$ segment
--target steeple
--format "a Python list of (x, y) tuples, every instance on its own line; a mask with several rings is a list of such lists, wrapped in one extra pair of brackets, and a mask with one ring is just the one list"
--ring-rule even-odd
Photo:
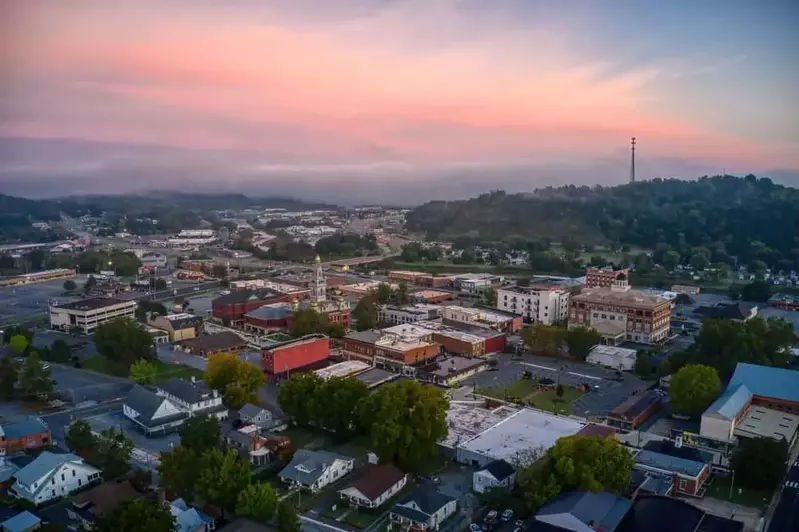
[(317, 304), (326, 300), (326, 283), (320, 257), (317, 255), (315, 259), (314, 271), (310, 297), (312, 303)]

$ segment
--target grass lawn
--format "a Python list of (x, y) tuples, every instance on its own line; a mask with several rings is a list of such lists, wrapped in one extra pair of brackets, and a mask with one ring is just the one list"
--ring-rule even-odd
[(707, 487), (706, 496), (716, 499), (731, 502), (743, 506), (753, 508), (757, 508), (763, 511), (767, 508), (772, 496), (772, 493), (757, 491), (745, 488), (735, 485), (732, 492), (732, 497), (730, 497), (730, 484), (732, 480), (732, 475), (724, 477), (720, 476), (714, 477), (711, 484)]
[[(188, 378), (192, 377), (202, 379), (203, 373), (201, 370), (180, 364), (170, 364), (157, 360), (150, 362), (155, 365), (157, 372), (155, 378), (156, 382), (162, 382), (172, 378)], [(124, 377), (128, 376), (124, 372), (120, 372), (118, 368), (111, 364), (108, 359), (100, 355), (85, 359), (82, 363), (82, 368), (88, 370), (113, 376)]]
[(353, 527), (361, 529), (365, 529), (381, 516), (382, 511), (377, 511), (374, 513), (368, 512), (361, 510), (353, 510), (342, 519), (342, 522)]
[(298, 449), (304, 448), (309, 449), (318, 449), (325, 448), (331, 444), (331, 434), (320, 431), (316, 431), (302, 427), (290, 427), (281, 434), (291, 439), (293, 446)]
[(555, 413), (564, 412), (568, 413), (570, 404), (583, 393), (571, 386), (563, 386), (564, 393), (562, 398), (558, 398), (554, 387), (544, 389), (540, 391), (536, 390), (533, 379), (520, 379), (508, 386), (478, 390), (479, 394), (503, 400), (520, 400), (533, 407)]
[[(329, 519), (336, 520), (345, 513), (350, 510), (349, 506), (345, 504), (341, 500), (337, 500), (332, 502), (320, 511), (320, 514)], [(335, 510), (332, 508), (335, 507)]]
[(523, 399), (536, 392), (533, 379), (520, 379), (508, 386), (484, 389), (478, 389), (477, 393), (483, 395), (503, 400), (514, 398)]

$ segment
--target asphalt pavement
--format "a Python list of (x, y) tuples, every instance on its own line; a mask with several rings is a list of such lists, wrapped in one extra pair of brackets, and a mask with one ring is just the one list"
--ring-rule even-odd
[(767, 532), (796, 532), (799, 528), (799, 459), (797, 459), (790, 468), (784, 482), (779, 502), (767, 528)]

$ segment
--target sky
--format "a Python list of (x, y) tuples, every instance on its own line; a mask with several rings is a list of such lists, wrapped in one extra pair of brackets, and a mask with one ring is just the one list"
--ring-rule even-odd
[(3, 0), (0, 4), (0, 191), (35, 197), (80, 193), (134, 193), (158, 188), (287, 195), (344, 202), (420, 203), (428, 200), (466, 197), (494, 189), (523, 192), (550, 185), (616, 185), (629, 180), (630, 138), (637, 137), (637, 179), (726, 173), (767, 175), (784, 184), (799, 186), (799, 31), (799, 2), (792, 0), (98, 0)]

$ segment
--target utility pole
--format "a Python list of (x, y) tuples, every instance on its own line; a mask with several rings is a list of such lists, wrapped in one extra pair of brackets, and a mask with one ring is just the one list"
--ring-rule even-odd
[(629, 180), (630, 184), (634, 184), (636, 180), (635, 159), (636, 141), (636, 137), (631, 137), (631, 157), (630, 176)]

